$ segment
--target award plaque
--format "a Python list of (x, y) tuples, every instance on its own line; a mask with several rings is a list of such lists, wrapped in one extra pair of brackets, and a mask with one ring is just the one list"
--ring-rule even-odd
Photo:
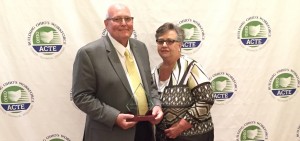
[[(139, 84), (134, 93), (129, 101), (126, 106), (129, 111), (130, 114), (134, 114), (134, 117), (130, 119), (127, 119), (127, 121), (137, 121), (135, 122), (142, 121), (154, 121), (155, 117), (152, 115), (152, 111), (148, 108), (153, 107), (153, 102), (147, 97), (149, 97), (146, 92), (142, 84)], [(140, 114), (139, 109), (137, 104), (137, 100), (136, 96), (140, 94), (138, 93), (141, 93), (141, 89), (144, 94), (145, 92), (145, 96), (147, 101), (147, 112), (144, 114)]]

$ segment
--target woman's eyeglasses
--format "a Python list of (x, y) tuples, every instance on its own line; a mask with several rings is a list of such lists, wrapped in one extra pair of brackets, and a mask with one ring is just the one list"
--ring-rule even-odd
[(170, 39), (165, 39), (167, 40), (161, 39), (156, 39), (156, 43), (159, 45), (163, 45), (165, 42), (167, 45), (171, 45), (175, 42), (180, 42), (178, 40)]

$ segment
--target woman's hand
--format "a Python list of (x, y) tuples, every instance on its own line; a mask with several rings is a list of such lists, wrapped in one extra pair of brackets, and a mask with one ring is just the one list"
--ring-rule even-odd
[(168, 138), (175, 138), (179, 136), (180, 134), (186, 130), (191, 128), (192, 126), (191, 124), (184, 119), (181, 119), (180, 121), (174, 124), (169, 128), (165, 130), (165, 133)]

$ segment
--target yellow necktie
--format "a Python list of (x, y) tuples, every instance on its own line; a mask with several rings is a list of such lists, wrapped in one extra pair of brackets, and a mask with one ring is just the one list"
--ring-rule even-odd
[(130, 78), (131, 86), (133, 90), (136, 102), (137, 102), (138, 108), (138, 114), (141, 115), (145, 115), (148, 110), (147, 98), (146, 97), (144, 88), (142, 86), (141, 79), (138, 72), (138, 69), (137, 69), (133, 59), (128, 50), (126, 48), (125, 55), (126, 59), (125, 62), (127, 70), (128, 73)]

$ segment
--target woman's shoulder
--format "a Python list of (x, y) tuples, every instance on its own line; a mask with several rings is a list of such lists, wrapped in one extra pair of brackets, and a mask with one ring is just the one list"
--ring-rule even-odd
[(190, 66), (188, 65), (192, 66), (193, 69), (204, 71), (203, 68), (203, 66), (198, 62), (194, 59), (186, 55), (182, 55), (180, 59), (182, 60), (180, 61), (182, 64), (186, 64), (186, 66)]
[(187, 65), (191, 63), (198, 64), (197, 61), (186, 55), (182, 55), (180, 58), (181, 62), (180, 60), (181, 63), (186, 63)]

